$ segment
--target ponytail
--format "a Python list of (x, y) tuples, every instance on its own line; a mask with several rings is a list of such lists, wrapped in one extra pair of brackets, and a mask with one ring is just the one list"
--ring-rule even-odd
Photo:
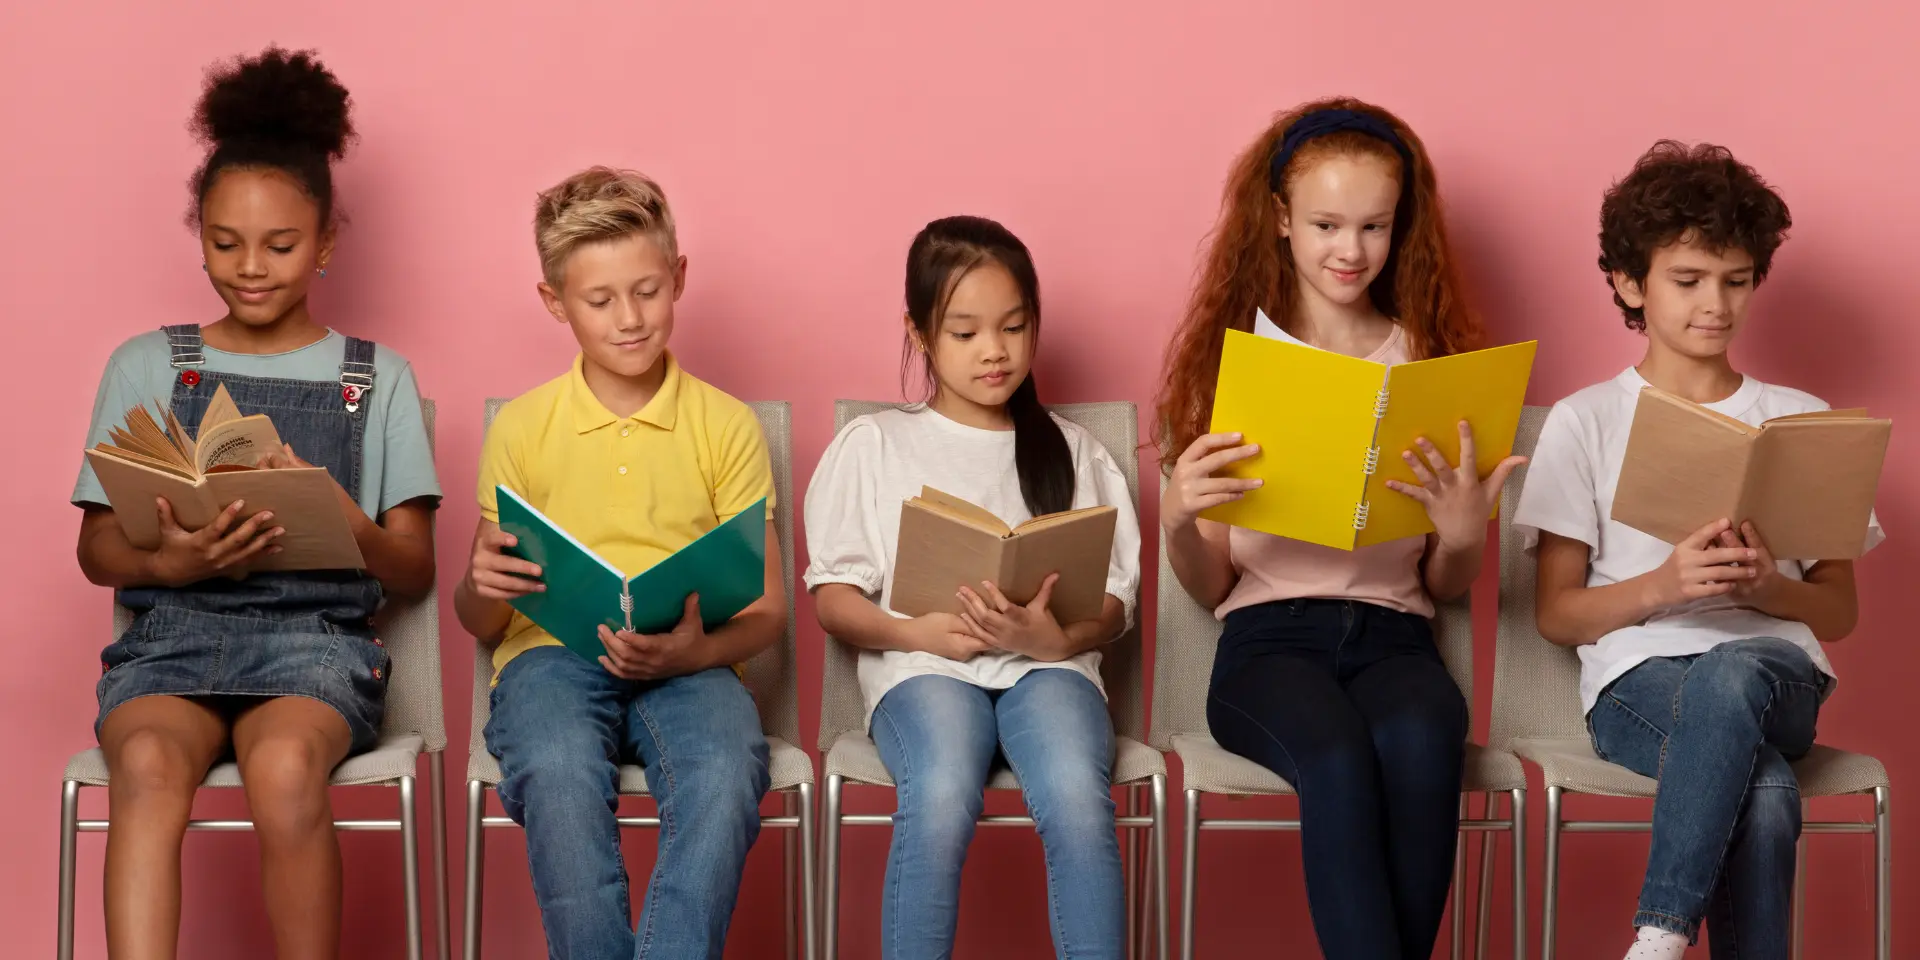
[(1015, 461), (1023, 498), (1030, 512), (1036, 516), (1064, 511), (1070, 508), (1075, 490), (1075, 476), (1070, 448), (1058, 423), (1039, 401), (1034, 377), (1031, 371), (1008, 399), (1007, 409), (1014, 425), (1015, 439)]

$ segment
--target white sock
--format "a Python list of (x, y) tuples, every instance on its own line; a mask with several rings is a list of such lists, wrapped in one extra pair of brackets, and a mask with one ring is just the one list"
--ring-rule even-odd
[(1625, 960), (1681, 960), (1688, 946), (1688, 939), (1685, 935), (1650, 926), (1639, 927), (1636, 941), (1626, 954)]

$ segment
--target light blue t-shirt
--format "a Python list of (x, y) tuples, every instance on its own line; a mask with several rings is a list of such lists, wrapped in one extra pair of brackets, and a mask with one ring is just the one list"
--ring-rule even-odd
[[(376, 518), (394, 506), (416, 498), (441, 496), (423, 419), (418, 388), (408, 360), (384, 346), (376, 345), (374, 385), (367, 398), (361, 484), (356, 500), (369, 517)], [(96, 394), (86, 447), (110, 440), (109, 430), (122, 424), (126, 411), (143, 402), (158, 412), (168, 407), (178, 372), (170, 363), (171, 353), (165, 331), (155, 330), (130, 338), (112, 353)], [(306, 346), (280, 354), (235, 354), (205, 346), (203, 372), (336, 383), (345, 354), (346, 338), (330, 329), (325, 337)], [(106, 496), (84, 456), (71, 500), (75, 505), (108, 505)]]

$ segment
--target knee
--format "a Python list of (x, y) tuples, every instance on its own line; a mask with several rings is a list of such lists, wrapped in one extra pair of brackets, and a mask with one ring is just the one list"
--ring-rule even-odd
[(125, 736), (108, 755), (112, 792), (135, 799), (190, 798), (206, 772), (197, 768), (191, 751), (175, 737), (162, 730), (148, 728), (137, 730)]
[(1750, 654), (1731, 645), (1723, 645), (1700, 656), (1688, 670), (1683, 684), (1678, 707), (1684, 717), (1718, 717), (1731, 722), (1748, 721), (1757, 724), (1768, 703), (1771, 687), (1768, 676), (1759, 660)]
[(1051, 837), (1086, 838), (1113, 837), (1115, 807), (1111, 794), (1111, 783), (1093, 773), (1076, 771), (1069, 775), (1049, 778), (1040, 790), (1028, 784), (1024, 792), (1029, 810), (1043, 839)]
[(939, 767), (902, 780), (897, 785), (897, 820), (909, 825), (912, 832), (936, 846), (964, 849), (971, 840), (978, 818), (984, 810), (984, 785), (949, 768)]
[(1776, 749), (1764, 745), (1760, 750), (1752, 773), (1742, 814), (1743, 830), (1748, 836), (1759, 839), (1791, 843), (1798, 839), (1802, 821), (1801, 798), (1796, 777), (1788, 763)]
[(241, 765), (241, 775), (257, 827), (264, 832), (309, 830), (322, 825), (328, 818), (327, 788), (333, 761), (326, 746), (313, 738), (285, 737), (260, 742), (254, 745)]
[(1468, 724), (1464, 703), (1457, 696), (1453, 702), (1423, 710), (1405, 710), (1377, 720), (1371, 730), (1381, 766), (1387, 777), (1406, 787), (1430, 786), (1450, 794), (1457, 792), (1464, 755)]
[(768, 753), (764, 738), (756, 734), (751, 743), (734, 744), (727, 749), (705, 753), (690, 763), (683, 761), (673, 772), (673, 802), (721, 814), (728, 821), (758, 820), (759, 805), (770, 784)]

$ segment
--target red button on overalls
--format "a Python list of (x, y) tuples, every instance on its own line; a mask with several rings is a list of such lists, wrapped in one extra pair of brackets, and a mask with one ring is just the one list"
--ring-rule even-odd
[(197, 370), (188, 369), (182, 371), (180, 375), (180, 382), (189, 387), (195, 386), (199, 383), (201, 378)]

